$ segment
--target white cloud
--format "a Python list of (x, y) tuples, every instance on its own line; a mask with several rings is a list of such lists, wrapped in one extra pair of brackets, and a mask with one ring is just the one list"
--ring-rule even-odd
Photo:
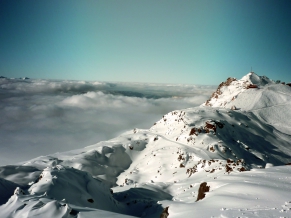
[[(95, 143), (101, 140), (107, 140), (127, 130), (135, 128), (148, 128), (165, 114), (173, 110), (197, 106), (208, 98), (214, 87), (152, 84), (110, 83), (75, 81), (26, 80), (12, 80), (0, 79), (0, 110), (1, 114), (0, 123), (0, 165), (9, 164), (52, 153), (79, 148)], [(142, 98), (133, 96), (143, 96)]]

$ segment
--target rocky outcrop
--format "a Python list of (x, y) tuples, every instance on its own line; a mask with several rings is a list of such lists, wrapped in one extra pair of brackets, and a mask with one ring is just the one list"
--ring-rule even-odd
[(167, 218), (169, 215), (168, 208), (170, 207), (166, 207), (166, 209), (165, 207), (161, 215), (160, 214), (160, 218)]
[(203, 182), (202, 184), (201, 182), (198, 192), (197, 200), (195, 201), (203, 200), (201, 199), (205, 198), (205, 193), (208, 192), (209, 192), (210, 188), (211, 187), (206, 185), (208, 184), (205, 182)]

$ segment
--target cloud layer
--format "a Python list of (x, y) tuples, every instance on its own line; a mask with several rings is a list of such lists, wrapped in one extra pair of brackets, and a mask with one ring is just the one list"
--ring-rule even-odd
[(70, 81), (32, 80), (10, 79), (0, 79), (0, 110), (1, 114), (0, 121), (0, 165), (12, 164), (42, 155), (80, 148), (100, 141), (109, 139), (127, 130), (135, 128), (148, 128), (165, 114), (173, 110), (193, 107), (199, 105), (207, 99), (215, 87), (209, 86), (172, 85), (129, 83), (118, 83)]

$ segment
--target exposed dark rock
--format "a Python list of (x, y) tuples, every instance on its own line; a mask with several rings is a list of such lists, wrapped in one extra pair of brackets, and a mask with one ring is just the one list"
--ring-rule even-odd
[(73, 216), (79, 215), (77, 214), (80, 212), (74, 209), (72, 209), (69, 214)]
[(202, 200), (205, 196), (205, 193), (208, 192), (209, 192), (210, 188), (211, 187), (206, 185), (208, 184), (205, 182), (203, 182), (202, 184), (201, 182), (198, 192), (197, 200), (196, 201)]
[(197, 137), (198, 134), (196, 134), (196, 128), (192, 128), (189, 134), (189, 136), (194, 135), (194, 133)]
[(254, 88), (258, 88), (258, 86), (254, 84), (249, 84), (247, 87), (247, 89)]
[(181, 162), (180, 167), (181, 168), (185, 168), (185, 167)]
[(165, 207), (162, 213), (161, 212), (160, 218), (167, 218), (169, 215), (168, 208), (170, 207), (166, 207), (166, 209)]
[(212, 95), (210, 98), (210, 99), (207, 100), (205, 104), (207, 106), (213, 106), (209, 103), (212, 98), (218, 98), (218, 96), (222, 94), (221, 89), (224, 86), (228, 86), (234, 81), (238, 81), (234, 78), (229, 77), (225, 82), (220, 83), (220, 84), (217, 89)]
[(92, 199), (87, 199), (88, 202), (93, 203), (95, 201)]

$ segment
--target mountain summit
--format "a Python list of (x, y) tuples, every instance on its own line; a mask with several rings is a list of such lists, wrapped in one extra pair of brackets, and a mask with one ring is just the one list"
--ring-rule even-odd
[(268, 85), (274, 84), (274, 82), (267, 77), (263, 76), (259, 76), (253, 72), (251, 72), (246, 75), (239, 80), (230, 77), (226, 81), (221, 83), (218, 87), (217, 89), (212, 95), (209, 100), (208, 100), (203, 104), (207, 106), (230, 108), (229, 107), (233, 106), (232, 101), (234, 101), (240, 94), (248, 90), (248, 92), (246, 93), (253, 92), (250, 90), (254, 89), (260, 89)]
[(80, 149), (36, 158), (18, 165), (0, 167), (0, 191), (5, 194), (1, 196), (0, 217), (99, 217), (193, 217), (193, 213), (198, 217), (287, 217), (291, 207), (291, 182), (290, 178), (291, 168), (291, 114), (290, 110), (291, 94), (291, 87), (276, 83), (266, 77), (250, 73), (241, 79), (229, 78), (220, 84), (209, 100), (199, 107), (173, 111), (165, 115), (148, 130), (136, 129), (126, 132), (111, 140), (102, 142)]
[(238, 80), (234, 78), (228, 78), (226, 82), (221, 83), (217, 89), (212, 95), (210, 99), (206, 101), (203, 105), (206, 106), (227, 108), (235, 110), (246, 111), (244, 112), (252, 113), (263, 122), (266, 122), (286, 134), (291, 134), (291, 123), (290, 119), (286, 119), (286, 117), (291, 117), (290, 104), (290, 86), (284, 84), (276, 84), (275, 82), (264, 76), (259, 76), (252, 72), (243, 77), (242, 79)]

